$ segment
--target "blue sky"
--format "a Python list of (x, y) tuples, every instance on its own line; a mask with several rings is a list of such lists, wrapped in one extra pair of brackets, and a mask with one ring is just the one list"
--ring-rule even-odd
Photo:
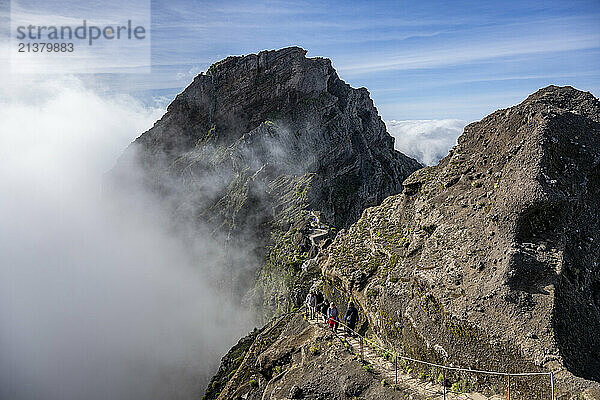
[(157, 99), (164, 105), (211, 64), (225, 57), (296, 45), (307, 49), (309, 56), (329, 57), (343, 79), (355, 87), (365, 86), (369, 89), (384, 120), (433, 119), (453, 118), (468, 121), (477, 120), (496, 109), (516, 104), (532, 92), (549, 84), (568, 85), (600, 95), (600, 1), (453, 1), (245, 1), (152, 0), (152, 72), (148, 74), (106, 74), (83, 78), (91, 85), (108, 91), (131, 94), (147, 103)]
[(171, 97), (189, 83), (194, 75), (226, 56), (296, 45), (309, 50), (308, 55), (331, 58), (341, 77), (353, 86), (368, 87), (384, 119), (431, 119), (452, 118), (476, 120), (496, 109), (517, 103), (533, 91), (548, 84), (571, 85), (600, 94), (600, 1), (458, 1), (371, 1), (365, 2), (281, 1), (259, 2), (222, 1), (216, 2), (174, 0), (152, 3), (152, 51), (153, 71), (151, 76), (124, 77), (131, 91), (144, 95), (151, 93)]

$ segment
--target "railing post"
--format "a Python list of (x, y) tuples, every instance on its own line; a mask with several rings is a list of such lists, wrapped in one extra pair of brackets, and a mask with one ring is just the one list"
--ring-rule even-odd
[(360, 349), (361, 357), (361, 361), (364, 362), (364, 361), (363, 340), (362, 336), (360, 336)]
[(443, 389), (443, 399), (446, 400), (446, 373), (445, 368), (442, 368), (443, 374), (443, 383), (442, 381)]
[(397, 367), (398, 362), (398, 358), (395, 354), (394, 356), (395, 374), (395, 383), (397, 386), (398, 382), (398, 365)]
[(510, 400), (510, 375), (507, 375), (507, 400)]
[(551, 400), (554, 400), (555, 398), (554, 380), (553, 372), (550, 372), (551, 391)]

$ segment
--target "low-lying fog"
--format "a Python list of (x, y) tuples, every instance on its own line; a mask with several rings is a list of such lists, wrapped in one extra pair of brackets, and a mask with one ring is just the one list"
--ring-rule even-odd
[(141, 195), (135, 199), (135, 206), (123, 213), (102, 188), (104, 176), (130, 141), (153, 124), (163, 110), (144, 108), (131, 98), (98, 95), (72, 78), (33, 81), (25, 84), (2, 83), (0, 100), (0, 399), (11, 399), (188, 399), (200, 394), (222, 356), (233, 343), (251, 328), (250, 317), (230, 303), (226, 295), (209, 287), (203, 273), (214, 268), (219, 259), (219, 249), (210, 244), (199, 244), (192, 252), (167, 232), (165, 217), (150, 199)]
[[(129, 201), (126, 209), (102, 188), (105, 174), (130, 142), (154, 123), (165, 110), (146, 108), (130, 97), (101, 94), (87, 88), (76, 78), (33, 79), (16, 82), (4, 77), (0, 85), (0, 398), (13, 400), (188, 399), (199, 396), (222, 356), (252, 326), (253, 316), (236, 306), (232, 296), (210, 286), (211, 274), (219, 270), (223, 254), (217, 242), (199, 239), (192, 250), (168, 231), (169, 219), (151, 199), (141, 193)], [(454, 142), (462, 126), (460, 121), (419, 121), (407, 123), (393, 121), (388, 123), (400, 149), (428, 164), (435, 163)]]

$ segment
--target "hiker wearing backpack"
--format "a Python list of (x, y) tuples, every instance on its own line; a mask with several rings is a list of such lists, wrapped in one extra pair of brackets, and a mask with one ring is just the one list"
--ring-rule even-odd
[(306, 301), (306, 303), (309, 309), (309, 319), (313, 319), (317, 317), (316, 313), (317, 297), (315, 293), (311, 290), (307, 296)]
[(351, 301), (350, 301), (347, 309), (344, 316), (344, 321), (347, 326), (346, 329), (346, 335), (352, 335), (358, 320), (358, 311), (353, 302)]
[(334, 333), (338, 332), (337, 331), (338, 325), (338, 320), (339, 314), (338, 310), (333, 301), (332, 301), (329, 307), (328, 312), (328, 322), (329, 326)]
[(327, 325), (327, 316), (329, 307), (329, 303), (327, 299), (324, 299), (320, 306), (319, 310), (318, 310), (320, 314), (323, 318), (323, 323), (324, 321)]

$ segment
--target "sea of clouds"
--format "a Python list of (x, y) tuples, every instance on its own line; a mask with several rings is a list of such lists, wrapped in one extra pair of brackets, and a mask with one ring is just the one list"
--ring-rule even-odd
[(0, 398), (17, 400), (142, 399), (189, 399), (199, 396), (226, 350), (252, 327), (251, 320), (224, 294), (208, 284), (204, 273), (218, 262), (214, 243), (196, 246), (193, 253), (167, 230), (167, 217), (151, 198), (142, 193), (130, 200), (126, 213), (103, 187), (106, 175), (126, 146), (164, 113), (164, 109), (145, 107), (129, 96), (113, 95), (91, 89), (74, 77), (35, 77), (11, 79), (5, 74), (0, 86)]
[(436, 165), (440, 159), (447, 155), (450, 148), (455, 145), (458, 137), (467, 123), (465, 121), (456, 119), (444, 119), (442, 120), (408, 120), (400, 121), (392, 120), (386, 121), (387, 130), (395, 139), (395, 148), (399, 151), (407, 155), (416, 159), (424, 165)]

